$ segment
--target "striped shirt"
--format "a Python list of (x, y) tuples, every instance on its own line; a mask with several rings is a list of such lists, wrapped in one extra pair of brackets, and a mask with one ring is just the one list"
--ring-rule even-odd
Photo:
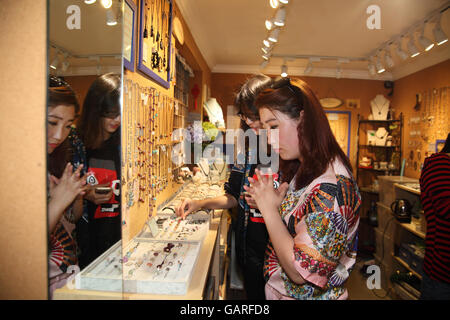
[(425, 159), (423, 168), (420, 179), (421, 195), (421, 200), (427, 224), (427, 232), (425, 241), (426, 247), (424, 262), (423, 267), (425, 272), (430, 278), (450, 284), (450, 156), (445, 153), (437, 153)]

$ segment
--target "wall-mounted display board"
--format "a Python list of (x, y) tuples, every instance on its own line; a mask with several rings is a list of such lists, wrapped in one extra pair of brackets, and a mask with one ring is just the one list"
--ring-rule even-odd
[(140, 8), (139, 49), (138, 66), (138, 70), (146, 75), (162, 86), (167, 89), (170, 87), (171, 62), (172, 16), (172, 0), (140, 0)]
[(123, 15), (123, 53), (124, 67), (133, 72), (134, 72), (135, 46), (135, 31), (136, 22), (137, 8), (135, 4), (132, 0), (125, 0), (124, 4)]

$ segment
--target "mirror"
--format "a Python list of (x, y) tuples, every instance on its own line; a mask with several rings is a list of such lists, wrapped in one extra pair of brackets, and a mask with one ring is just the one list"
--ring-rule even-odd
[[(120, 183), (120, 140), (122, 73), (122, 21), (123, 0), (48, 0), (48, 74), (49, 72), (47, 111), (48, 196), (49, 268), (49, 298), (51, 299), (55, 289), (63, 287), (72, 281), (75, 273), (88, 269), (99, 256), (116, 245), (120, 249), (121, 232)], [(122, 276), (118, 259), (108, 267), (117, 269), (118, 278)]]

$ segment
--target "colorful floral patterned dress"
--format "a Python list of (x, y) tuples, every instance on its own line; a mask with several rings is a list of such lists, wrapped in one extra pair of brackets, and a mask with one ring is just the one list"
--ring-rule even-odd
[(279, 210), (281, 216), (291, 235), (294, 239), (294, 247), (292, 253), (292, 262), (299, 273), (307, 282), (303, 284), (297, 284), (291, 281), (280, 265), (278, 259), (271, 243), (269, 243), (266, 253), (264, 268), (264, 274), (266, 281), (266, 299), (346, 299), (348, 295), (344, 285), (355, 262), (357, 246), (357, 230), (359, 222), (359, 210), (361, 199), (357, 185), (341, 162), (335, 161), (324, 174), (314, 180), (306, 187), (295, 191), (293, 180)]

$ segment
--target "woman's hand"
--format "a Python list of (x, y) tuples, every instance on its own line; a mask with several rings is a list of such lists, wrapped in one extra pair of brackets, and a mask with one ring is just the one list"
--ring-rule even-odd
[(194, 211), (201, 209), (200, 201), (196, 200), (186, 199), (184, 199), (181, 204), (177, 207), (175, 208), (175, 212), (177, 216), (181, 217), (183, 219), (189, 214)]
[(61, 218), (61, 216), (69, 205), (76, 199), (84, 195), (86, 188), (86, 177), (81, 178), (80, 175), (83, 165), (80, 165), (76, 171), (72, 173), (73, 169), (72, 164), (68, 163), (60, 180), (53, 176), (50, 176), (50, 183), (49, 188), (50, 200), (48, 206), (48, 222), (49, 228), (48, 230), (50, 234), (53, 232), (58, 222)]
[(95, 192), (96, 187), (109, 187), (109, 186), (108, 182), (107, 184), (100, 184), (92, 186), (89, 186), (84, 197), (84, 198), (97, 205), (103, 204), (109, 202), (113, 195), (113, 190), (105, 194), (100, 194)]
[(68, 162), (61, 178), (59, 179), (52, 175), (50, 177), (50, 202), (63, 212), (74, 200), (77, 196), (81, 196), (85, 194), (86, 190), (86, 179), (80, 177), (80, 175), (83, 165), (80, 165), (74, 173), (73, 171), (73, 165)]
[(273, 177), (270, 171), (268, 175), (263, 176), (260, 171), (256, 168), (255, 173), (257, 177), (257, 180), (253, 179), (249, 177), (250, 187), (244, 185), (244, 188), (254, 200), (258, 208), (264, 216), (264, 212), (277, 212), (285, 196), (288, 189), (288, 185), (286, 182), (280, 185), (278, 189), (273, 188)]

